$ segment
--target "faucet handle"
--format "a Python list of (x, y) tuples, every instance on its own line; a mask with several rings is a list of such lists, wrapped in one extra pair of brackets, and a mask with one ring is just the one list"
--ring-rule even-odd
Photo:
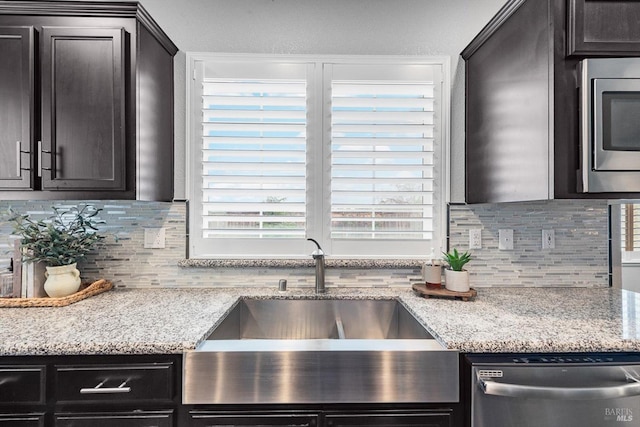
[(312, 255), (315, 259), (315, 257), (324, 256), (324, 253), (320, 245), (315, 239), (311, 238), (307, 238), (308, 241), (312, 241), (317, 247), (317, 250), (312, 253)]

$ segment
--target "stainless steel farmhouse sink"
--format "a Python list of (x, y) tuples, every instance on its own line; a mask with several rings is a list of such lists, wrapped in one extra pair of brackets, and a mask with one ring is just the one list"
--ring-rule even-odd
[(200, 346), (184, 354), (183, 404), (309, 403), (365, 403), (456, 402), (459, 398), (458, 352), (443, 348), (414, 316), (398, 300), (292, 299), (241, 299), (229, 312)]
[(265, 300), (247, 299), (239, 302), (212, 333), (207, 340), (270, 339), (290, 340), (289, 339), (433, 339), (428, 332), (398, 301), (391, 300)]

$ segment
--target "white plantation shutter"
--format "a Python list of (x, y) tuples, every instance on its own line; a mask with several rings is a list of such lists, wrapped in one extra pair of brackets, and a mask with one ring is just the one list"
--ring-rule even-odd
[(395, 239), (431, 239), (433, 231), (433, 197), (434, 157), (433, 153), (434, 95), (434, 82), (423, 83), (334, 81), (332, 86), (331, 193), (331, 238)]
[[(622, 250), (628, 252), (640, 252), (640, 204), (622, 204), (621, 226), (622, 228)], [(634, 259), (638, 259), (638, 255), (632, 254), (628, 255)]]
[(260, 238), (264, 237), (303, 238), (305, 233), (306, 109), (306, 82), (302, 80), (241, 80), (204, 78), (203, 85), (202, 189), (203, 193), (202, 218), (203, 238)]
[(325, 85), (330, 84), (331, 118), (330, 236), (334, 253), (353, 251), (354, 244), (343, 243), (339, 241), (370, 241), (365, 247), (373, 253), (391, 255), (408, 249), (407, 255), (418, 250), (428, 256), (432, 248), (437, 252), (441, 243), (435, 242), (441, 201), (435, 181), (441, 173), (441, 144), (436, 143), (436, 126), (441, 119), (435, 109), (440, 108), (441, 76), (437, 67), (430, 65), (389, 66), (381, 65), (334, 64), (326, 67)]
[(305, 238), (312, 237), (320, 242), (329, 257), (428, 257), (432, 251), (439, 253), (444, 227), (444, 113), (446, 104), (443, 100), (443, 65), (441, 61), (376, 61), (359, 64), (353, 57), (342, 61), (275, 59), (218, 58), (193, 61), (194, 81), (189, 94), (192, 122), (189, 183), (190, 257), (308, 257), (313, 248)]
[(633, 243), (633, 250), (637, 252), (640, 251), (640, 204), (632, 204), (631, 212), (632, 214), (632, 222), (633, 224), (631, 232), (631, 239)]

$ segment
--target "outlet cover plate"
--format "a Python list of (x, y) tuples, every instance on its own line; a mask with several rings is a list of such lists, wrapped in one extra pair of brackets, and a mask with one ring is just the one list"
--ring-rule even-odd
[(160, 249), (165, 248), (165, 228), (159, 227), (161, 228), (144, 228), (144, 248), (156, 249)]
[(481, 229), (470, 229), (469, 232), (469, 248), (472, 249), (481, 249), (482, 247)]

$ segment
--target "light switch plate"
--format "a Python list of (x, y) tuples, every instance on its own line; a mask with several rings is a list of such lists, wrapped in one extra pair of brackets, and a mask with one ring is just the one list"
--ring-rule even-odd
[(513, 229), (499, 229), (499, 250), (514, 250), (513, 233)]
[(144, 228), (144, 248), (159, 249), (165, 248), (165, 228), (159, 227), (161, 228)]
[(545, 250), (554, 249), (555, 247), (555, 235), (554, 230), (542, 230), (542, 249)]

